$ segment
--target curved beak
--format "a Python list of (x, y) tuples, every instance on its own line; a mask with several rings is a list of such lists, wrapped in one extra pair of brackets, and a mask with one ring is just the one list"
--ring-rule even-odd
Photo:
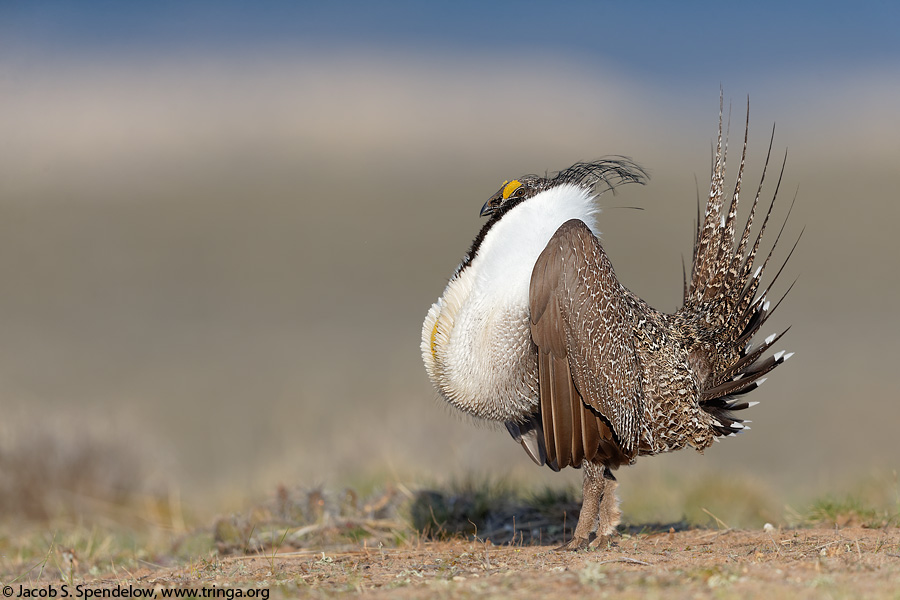
[(492, 199), (488, 199), (482, 207), (480, 211), (480, 216), (482, 217), (487, 216), (493, 213), (495, 209), (494, 207), (490, 206)]

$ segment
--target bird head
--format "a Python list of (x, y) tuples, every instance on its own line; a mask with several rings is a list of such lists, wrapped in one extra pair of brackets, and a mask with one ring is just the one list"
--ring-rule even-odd
[(571, 184), (587, 189), (592, 189), (602, 183), (607, 190), (612, 190), (619, 184), (632, 182), (643, 183), (646, 178), (646, 172), (631, 160), (623, 157), (616, 157), (592, 162), (579, 162), (569, 168), (548, 176), (526, 175), (514, 180), (504, 182), (500, 189), (485, 202), (480, 211), (480, 216), (490, 216), (503, 212), (545, 190), (564, 184)]
[(504, 181), (502, 187), (481, 206), (481, 216), (485, 217), (504, 208), (508, 209), (545, 189), (547, 179), (536, 175), (526, 175), (511, 181)]

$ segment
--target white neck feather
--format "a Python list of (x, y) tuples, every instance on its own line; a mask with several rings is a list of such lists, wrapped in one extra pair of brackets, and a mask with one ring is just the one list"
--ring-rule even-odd
[(487, 295), (516, 304), (527, 303), (528, 293), (533, 266), (555, 232), (562, 224), (571, 219), (580, 219), (597, 235), (595, 215), (600, 211), (593, 202), (595, 197), (590, 191), (575, 185), (565, 184), (540, 193), (516, 206), (507, 213), (489, 230), (470, 267), (476, 278), (473, 293)]

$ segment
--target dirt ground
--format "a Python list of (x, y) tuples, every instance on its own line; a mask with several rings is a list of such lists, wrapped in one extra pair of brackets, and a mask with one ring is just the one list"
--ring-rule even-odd
[(270, 597), (302, 596), (327, 597), (338, 594), (371, 598), (464, 597), (473, 598), (502, 597), (570, 598), (587, 593), (592, 596), (692, 598), (751, 597), (784, 598), (900, 598), (900, 528), (871, 529), (850, 527), (841, 529), (754, 530), (696, 530), (620, 536), (604, 549), (574, 553), (558, 552), (539, 546), (495, 546), (489, 541), (411, 542), (406, 548), (366, 548), (346, 552), (306, 551), (271, 555), (225, 557), (174, 568), (149, 569), (84, 583), (97, 588), (132, 585), (144, 588), (225, 588), (237, 594), (253, 590), (267, 590)]

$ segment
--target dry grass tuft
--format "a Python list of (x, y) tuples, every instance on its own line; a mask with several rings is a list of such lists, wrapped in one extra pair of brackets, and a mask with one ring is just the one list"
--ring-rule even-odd
[(830, 496), (814, 501), (807, 511), (805, 517), (805, 521), (814, 525), (826, 525), (836, 527), (862, 527), (871, 528), (894, 527), (900, 525), (900, 511), (880, 508), (867, 504), (859, 498), (851, 496), (837, 497)]
[(246, 511), (217, 519), (213, 527), (213, 536), (217, 551), (224, 555), (230, 554), (275, 553), (283, 551), (325, 547), (339, 550), (367, 545), (380, 546), (395, 546), (403, 541), (412, 533), (407, 522), (400, 515), (402, 506), (409, 500), (411, 493), (403, 486), (389, 486), (368, 496), (360, 496), (355, 490), (348, 488), (339, 493), (332, 493), (319, 488), (290, 488), (279, 486), (273, 498)]

